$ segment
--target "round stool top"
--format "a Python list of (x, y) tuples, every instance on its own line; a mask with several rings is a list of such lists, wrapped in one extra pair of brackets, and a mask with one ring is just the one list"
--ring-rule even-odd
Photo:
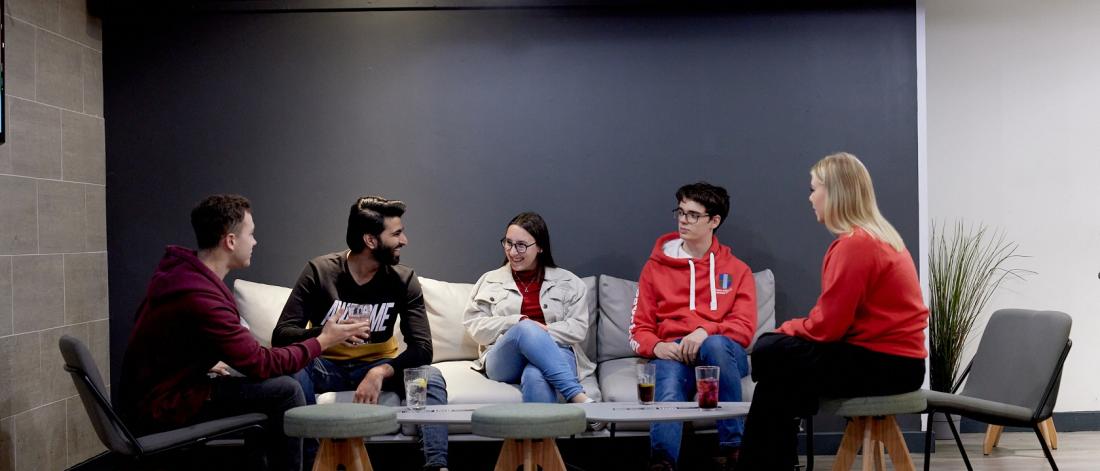
[(820, 413), (848, 417), (896, 415), (900, 414), (917, 413), (924, 411), (927, 407), (927, 401), (923, 391), (917, 391), (895, 395), (821, 399), (820, 407)]
[(398, 430), (395, 409), (385, 406), (349, 403), (338, 403), (336, 404), (312, 405), (293, 408), (287, 411), (284, 418), (285, 435), (296, 437), (315, 438), (354, 438), (393, 433)]
[(520, 403), (488, 406), (477, 409), (472, 414), (472, 430), (475, 434), (488, 437), (524, 439), (537, 438), (546, 438), (582, 433), (586, 427), (585, 413), (581, 408), (564, 404)]

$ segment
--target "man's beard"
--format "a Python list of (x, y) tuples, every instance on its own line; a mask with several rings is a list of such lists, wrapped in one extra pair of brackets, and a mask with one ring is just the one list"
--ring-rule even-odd
[(390, 247), (380, 244), (378, 246), (371, 250), (371, 254), (376, 261), (382, 265), (390, 266), (398, 264), (400, 261), (400, 256), (395, 253), (395, 252), (398, 247)]

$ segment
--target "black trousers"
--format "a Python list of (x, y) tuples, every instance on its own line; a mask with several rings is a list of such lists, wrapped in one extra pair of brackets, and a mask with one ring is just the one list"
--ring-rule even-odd
[(768, 471), (775, 470), (790, 471), (797, 463), (797, 441), (798, 425), (794, 419), (817, 413), (820, 397), (849, 397), (899, 394), (919, 389), (924, 381), (925, 360), (879, 353), (847, 343), (821, 343), (776, 333), (770, 333), (759, 337), (751, 354), (753, 379), (757, 382), (746, 423), (738, 469)]
[(299, 382), (290, 376), (280, 376), (262, 380), (233, 376), (225, 376), (213, 379), (211, 396), (200, 411), (194, 422), (198, 422), (247, 413), (257, 412), (266, 414), (269, 419), (264, 425), (266, 457), (271, 470), (292, 470), (297, 471), (302, 469), (302, 439), (293, 437), (287, 437), (283, 431), (283, 418), (287, 410), (307, 404)]

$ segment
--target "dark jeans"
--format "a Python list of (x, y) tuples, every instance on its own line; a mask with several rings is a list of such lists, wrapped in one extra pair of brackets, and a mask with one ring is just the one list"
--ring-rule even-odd
[(738, 470), (791, 470), (797, 463), (797, 423), (794, 419), (817, 413), (820, 397), (845, 397), (891, 395), (913, 391), (921, 388), (925, 370), (925, 360), (879, 353), (843, 342), (821, 343), (776, 333), (770, 333), (759, 337), (752, 354), (752, 377), (757, 382), (746, 422)]
[(301, 470), (302, 450), (302, 442), (300, 438), (287, 437), (283, 432), (283, 418), (286, 411), (292, 408), (305, 405), (306, 401), (299, 383), (292, 377), (282, 376), (261, 380), (235, 376), (224, 376), (212, 380), (212, 390), (210, 399), (206, 402), (194, 422), (199, 422), (246, 413), (257, 412), (266, 414), (269, 419), (264, 425), (265, 437), (265, 453), (271, 470)]

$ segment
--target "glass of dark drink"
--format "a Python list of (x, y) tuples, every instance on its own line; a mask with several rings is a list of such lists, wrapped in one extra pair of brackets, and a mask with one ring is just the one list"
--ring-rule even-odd
[(695, 369), (697, 394), (698, 404), (700, 408), (706, 409), (717, 408), (718, 404), (719, 378), (719, 367), (715, 366), (697, 366)]
[(654, 402), (655, 388), (655, 364), (651, 363), (640, 363), (636, 365), (638, 399), (641, 404), (651, 404)]

